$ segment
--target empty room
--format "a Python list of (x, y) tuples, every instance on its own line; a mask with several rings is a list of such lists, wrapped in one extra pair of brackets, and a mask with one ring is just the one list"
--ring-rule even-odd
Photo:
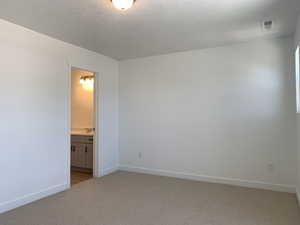
[(300, 225), (300, 0), (50, 0), (0, 0), (0, 153), (0, 225)]

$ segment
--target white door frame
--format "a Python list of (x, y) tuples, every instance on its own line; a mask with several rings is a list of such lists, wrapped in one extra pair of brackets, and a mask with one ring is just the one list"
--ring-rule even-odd
[(102, 164), (103, 159), (102, 155), (102, 150), (99, 143), (99, 137), (100, 131), (99, 123), (100, 117), (99, 106), (100, 102), (99, 85), (100, 75), (98, 71), (94, 71), (87, 68), (80, 67), (73, 65), (69, 65), (68, 82), (68, 95), (69, 95), (67, 99), (68, 103), (67, 102), (68, 110), (68, 138), (67, 161), (67, 166), (66, 171), (68, 183), (68, 187), (71, 188), (71, 150), (70, 152), (71, 146), (71, 104), (72, 90), (71, 86), (72, 76), (72, 70), (77, 69), (94, 73), (94, 90), (93, 88), (94, 99), (93, 97), (94, 103), (93, 107), (94, 111), (94, 122), (95, 130), (93, 140), (93, 177), (100, 177), (103, 175)]

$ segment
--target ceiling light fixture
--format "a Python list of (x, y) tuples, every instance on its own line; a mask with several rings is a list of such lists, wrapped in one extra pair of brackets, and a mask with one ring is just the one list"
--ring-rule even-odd
[(117, 9), (122, 10), (126, 10), (132, 7), (135, 1), (136, 0), (111, 0), (113, 4)]

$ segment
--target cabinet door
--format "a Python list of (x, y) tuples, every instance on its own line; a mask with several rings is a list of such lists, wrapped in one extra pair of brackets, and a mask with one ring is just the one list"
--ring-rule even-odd
[(93, 169), (93, 144), (86, 144), (86, 168), (91, 169)]
[(86, 155), (85, 150), (85, 144), (77, 143), (72, 145), (76, 148), (73, 148), (73, 154), (71, 155), (72, 159), (71, 160), (72, 164), (71, 164), (72, 166), (84, 168), (86, 163), (85, 156)]
[(73, 143), (71, 146), (71, 166), (75, 166), (76, 162), (75, 158), (76, 160), (76, 157), (75, 153), (76, 147)]

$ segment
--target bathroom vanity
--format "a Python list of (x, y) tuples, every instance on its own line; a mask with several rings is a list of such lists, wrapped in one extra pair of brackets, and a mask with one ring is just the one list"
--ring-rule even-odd
[(89, 134), (76, 134), (76, 133), (71, 135), (71, 163), (72, 169), (92, 170), (93, 168), (93, 135)]

